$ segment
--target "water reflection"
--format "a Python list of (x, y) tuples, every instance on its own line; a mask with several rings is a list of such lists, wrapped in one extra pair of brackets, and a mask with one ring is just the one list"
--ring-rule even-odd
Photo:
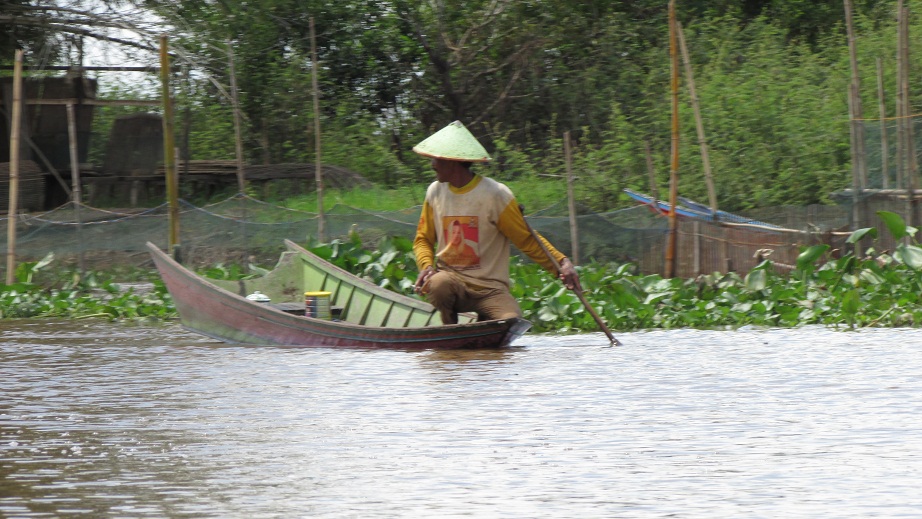
[(516, 354), (522, 351), (522, 347), (516, 346), (509, 348), (493, 349), (458, 350), (436, 351), (426, 351), (419, 354), (419, 366), (435, 375), (445, 375), (457, 373), (466, 369), (482, 370), (494, 368), (499, 365), (514, 361)]
[(662, 517), (817, 517), (915, 516), (922, 514), (916, 488), (922, 465), (918, 435), (922, 421), (922, 332), (915, 330), (869, 330), (851, 334), (810, 327), (796, 330), (662, 331), (618, 335), (626, 346), (612, 349), (602, 334), (563, 337), (527, 336), (510, 349), (437, 352), (308, 350), (223, 346), (171, 326), (139, 327), (96, 322), (0, 321), (0, 517), (124, 516), (133, 517)]

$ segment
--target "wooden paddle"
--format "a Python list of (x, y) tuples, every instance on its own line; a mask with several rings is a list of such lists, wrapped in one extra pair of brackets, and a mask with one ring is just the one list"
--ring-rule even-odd
[[(586, 309), (609, 339), (612, 346), (620, 346), (621, 344), (613, 335), (597, 313), (587, 301), (580, 286), (578, 284), (572, 289)], [(561, 270), (561, 266), (532, 228), (525, 218), (523, 205), (519, 205), (525, 224), (532, 236), (537, 242), (545, 254), (552, 263), (559, 273)]]

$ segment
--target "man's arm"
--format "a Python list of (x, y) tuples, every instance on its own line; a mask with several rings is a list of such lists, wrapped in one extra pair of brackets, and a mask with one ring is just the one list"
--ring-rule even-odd
[(413, 244), (413, 248), (419, 273), (415, 286), (416, 291), (422, 293), (424, 285), (435, 271), (435, 252), (436, 232), (434, 222), (434, 215), (431, 206), (425, 201), (422, 208), (421, 214)]
[[(574, 267), (568, 258), (536, 231), (533, 235), (516, 200), (513, 198), (503, 210), (497, 223), (498, 229), (509, 238), (516, 247), (549, 272), (562, 280), (569, 290), (579, 286), (579, 279)], [(547, 251), (557, 262), (561, 266), (559, 271), (555, 267), (554, 263), (535, 238), (536, 235)]]

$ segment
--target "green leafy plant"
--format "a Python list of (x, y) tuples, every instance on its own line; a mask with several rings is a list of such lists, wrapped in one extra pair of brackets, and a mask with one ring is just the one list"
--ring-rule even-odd
[(153, 290), (137, 293), (132, 288), (126, 289), (112, 280), (111, 274), (99, 272), (89, 272), (79, 275), (75, 272), (58, 272), (50, 286), (36, 282), (36, 275), (49, 273), (54, 257), (52, 253), (37, 262), (25, 262), (18, 265), (16, 272), (17, 282), (10, 285), (0, 284), (0, 318), (63, 317), (79, 318), (100, 317), (115, 319), (132, 319), (167, 318), (175, 315), (175, 309), (164, 285), (158, 280), (153, 281)]
[[(792, 273), (766, 260), (744, 275), (733, 273), (713, 273), (690, 279), (668, 279), (658, 275), (636, 275), (634, 265), (590, 263), (577, 267), (587, 301), (613, 331), (659, 328), (732, 328), (746, 325), (787, 327), (811, 324), (852, 328), (876, 326), (916, 326), (922, 323), (922, 250), (915, 241), (916, 229), (905, 225), (897, 214), (881, 212), (881, 219), (891, 236), (903, 240), (891, 254), (879, 253), (871, 246), (861, 258), (849, 253), (832, 259), (826, 246), (805, 247)], [(64, 271), (51, 276), (52, 257), (19, 267), (15, 284), (0, 286), (0, 317), (102, 317), (112, 319), (163, 319), (176, 317), (171, 298), (155, 273), (148, 273), (153, 279), (153, 290), (138, 294), (113, 281), (112, 273), (92, 272), (80, 276)], [(573, 333), (599, 330), (597, 324), (576, 296), (534, 262), (515, 257), (510, 264), (511, 292), (520, 304), (525, 318), (533, 322), (533, 332)], [(355, 233), (347, 239), (323, 243), (311, 241), (307, 248), (335, 265), (396, 292), (412, 295), (417, 272), (410, 239), (382, 237), (370, 251)], [(217, 265), (205, 271), (227, 279), (264, 273), (260, 267), (245, 269), (231, 265)], [(854, 231), (846, 241), (877, 240), (880, 233), (873, 227)], [(36, 283), (39, 274), (55, 279), (51, 286)]]

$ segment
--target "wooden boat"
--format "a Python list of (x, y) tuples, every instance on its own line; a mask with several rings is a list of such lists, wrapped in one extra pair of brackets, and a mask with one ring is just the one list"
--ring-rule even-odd
[[(258, 279), (235, 281), (223, 281), (206, 279), (185, 268), (149, 241), (147, 247), (174, 302), (184, 328), (229, 343), (314, 347), (335, 347), (421, 349), (492, 348), (507, 346), (532, 327), (529, 321), (518, 318), (477, 322), (473, 314), (459, 315), (459, 325), (443, 325), (437, 311), (426, 302), (385, 289), (340, 269), (287, 239), (287, 249), (271, 272)], [(329, 291), (329, 301), (336, 314), (330, 319), (305, 316), (305, 291)], [(269, 297), (272, 303), (260, 303), (245, 297), (258, 291)]]

